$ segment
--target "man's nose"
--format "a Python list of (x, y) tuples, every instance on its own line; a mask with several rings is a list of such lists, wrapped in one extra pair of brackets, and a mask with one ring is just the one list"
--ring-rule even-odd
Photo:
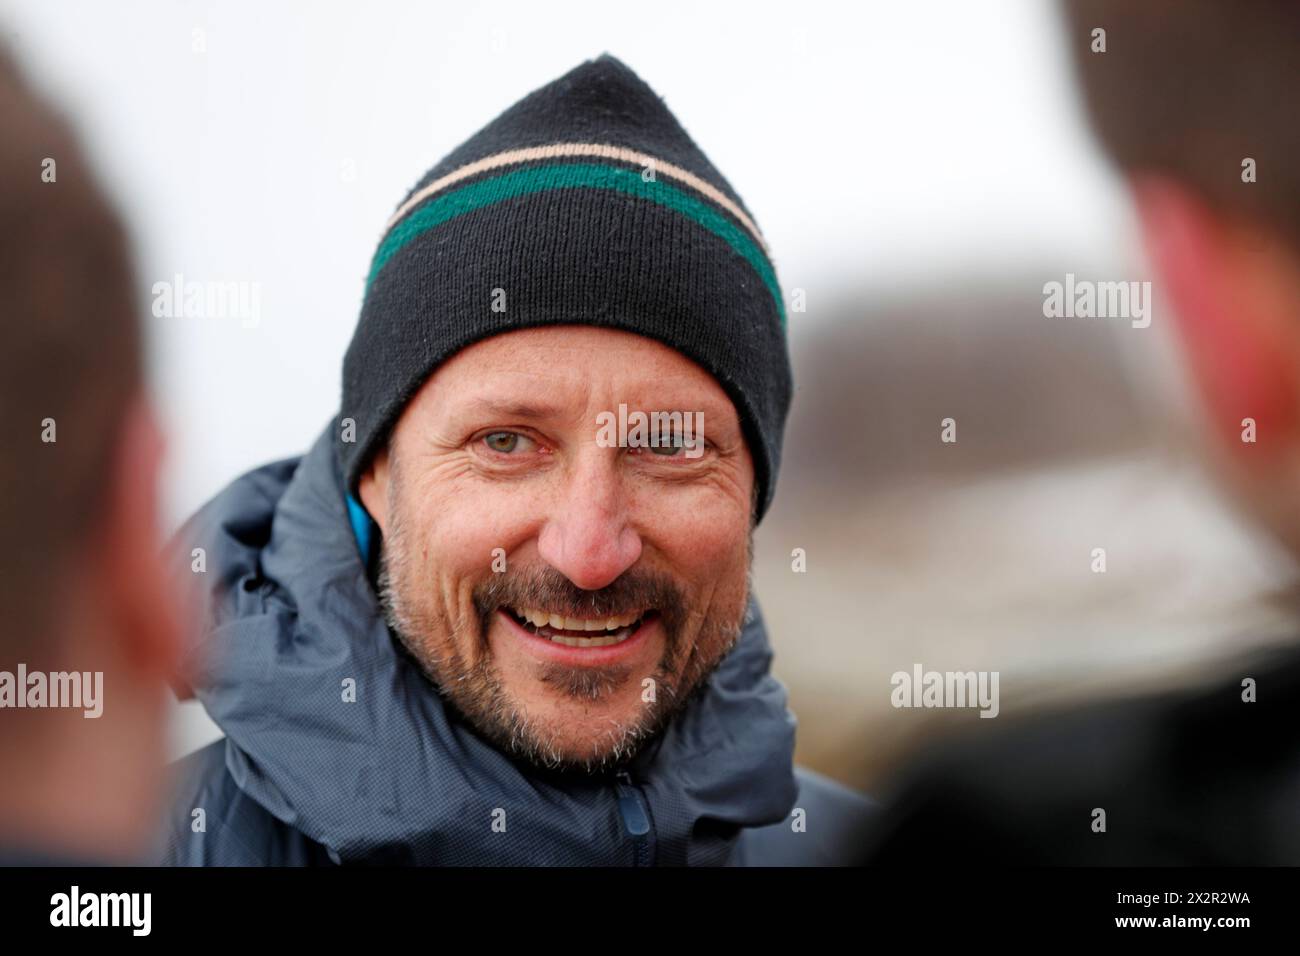
[(641, 554), (642, 544), (640, 536), (630, 523), (628, 502), (616, 469), (606, 460), (586, 462), (578, 474), (571, 474), (539, 536), (538, 547), (541, 558), (562, 573), (576, 586), (585, 590), (595, 590), (609, 585), (636, 562)]

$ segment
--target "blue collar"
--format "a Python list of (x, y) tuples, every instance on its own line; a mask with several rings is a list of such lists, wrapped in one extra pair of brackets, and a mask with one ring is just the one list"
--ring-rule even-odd
[(362, 504), (350, 494), (346, 494), (346, 500), (349, 519), (360, 554), (364, 565), (369, 569), (371, 561), (371, 547), (376, 537), (377, 527)]

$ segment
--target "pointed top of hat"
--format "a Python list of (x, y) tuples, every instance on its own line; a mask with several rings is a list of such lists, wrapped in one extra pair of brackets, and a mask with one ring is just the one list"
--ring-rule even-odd
[(664, 99), (621, 60), (607, 52), (578, 65), (556, 79), (526, 95), (465, 141), (425, 174), (408, 195), (408, 200), (432, 183), (465, 168), (523, 149), (568, 145), (619, 146), (633, 153), (684, 170), (720, 191), (749, 217), (743, 201), (700, 149), (665, 104)]

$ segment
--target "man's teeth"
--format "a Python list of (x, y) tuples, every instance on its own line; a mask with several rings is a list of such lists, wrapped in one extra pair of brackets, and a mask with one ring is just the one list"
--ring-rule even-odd
[(536, 609), (519, 609), (514, 612), (521, 618), (538, 627), (550, 627), (556, 629), (575, 631), (617, 631), (629, 626), (639, 620), (640, 615), (636, 614), (598, 619), (588, 619), (584, 620), (570, 617), (564, 617)]
[[(539, 629), (539, 636), (544, 636), (557, 643), (572, 647), (602, 647), (621, 643), (631, 635), (631, 626), (640, 620), (641, 615), (637, 614), (586, 620), (560, 616), (537, 609), (517, 609), (514, 613), (520, 618)], [(557, 630), (591, 632), (591, 637), (576, 637), (553, 632)]]

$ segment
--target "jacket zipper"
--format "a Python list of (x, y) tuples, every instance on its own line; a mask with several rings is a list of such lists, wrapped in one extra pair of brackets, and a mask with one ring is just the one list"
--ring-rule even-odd
[(618, 797), (618, 802), (626, 833), (632, 838), (634, 846), (634, 866), (650, 866), (650, 848), (651, 826), (643, 794), (633, 782), (628, 771), (619, 771), (616, 775), (616, 790)]

